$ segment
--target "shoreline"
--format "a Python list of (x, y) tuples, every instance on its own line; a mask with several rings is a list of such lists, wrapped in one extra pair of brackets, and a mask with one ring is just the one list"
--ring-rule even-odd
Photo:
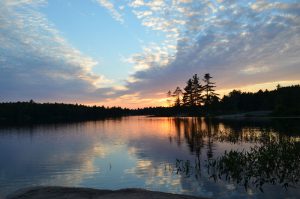
[(146, 189), (129, 188), (117, 190), (107, 190), (87, 188), (67, 187), (58, 187), (46, 186), (44, 187), (34, 187), (22, 189), (15, 192), (7, 196), (6, 199), (54, 199), (52, 198), (59, 199), (71, 198), (74, 199), (133, 199), (137, 199), (141, 198), (146, 199), (150, 199), (154, 198), (159, 199), (205, 199), (202, 197), (192, 196), (188, 195), (167, 193), (165, 192), (154, 191), (144, 190)]
[(272, 111), (252, 111), (250, 112), (244, 112), (240, 113), (230, 114), (218, 115), (211, 118), (216, 119), (230, 119), (234, 120), (251, 119), (299, 119), (300, 117), (300, 116), (283, 116), (277, 115), (279, 116), (273, 115), (272, 116)]

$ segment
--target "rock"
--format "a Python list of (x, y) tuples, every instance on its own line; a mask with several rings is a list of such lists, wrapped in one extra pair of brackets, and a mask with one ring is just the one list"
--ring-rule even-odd
[(114, 191), (112, 190), (102, 190), (87, 188), (80, 188), (58, 187), (34, 187), (20, 190), (8, 196), (7, 195), (7, 199), (65, 199), (200, 199), (200, 197), (191, 196), (176, 194), (167, 193), (154, 191), (150, 191), (142, 189), (123, 189)]

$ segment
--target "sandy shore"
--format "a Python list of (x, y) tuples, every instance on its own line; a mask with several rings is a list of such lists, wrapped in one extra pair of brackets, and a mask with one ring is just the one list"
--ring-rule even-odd
[(114, 191), (110, 190), (102, 190), (86, 188), (79, 188), (57, 187), (34, 187), (20, 190), (8, 196), (7, 195), (7, 199), (65, 199), (200, 199), (200, 197), (189, 196), (185, 195), (173, 194), (161, 192), (149, 191), (142, 189), (123, 189)]

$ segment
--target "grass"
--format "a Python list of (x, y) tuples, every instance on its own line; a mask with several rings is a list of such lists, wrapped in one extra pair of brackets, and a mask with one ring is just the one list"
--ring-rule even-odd
[[(263, 186), (267, 184), (276, 185), (280, 185), (286, 190), (290, 187), (294, 187), (298, 184), (300, 175), (300, 143), (286, 139), (279, 141), (271, 141), (262, 145), (253, 147), (248, 151), (242, 151), (232, 150), (228, 152), (226, 151), (220, 157), (213, 159), (208, 159), (206, 163), (206, 168), (209, 175), (214, 181), (223, 180), (244, 186), (246, 191), (250, 187), (255, 187), (262, 192), (264, 192)], [(188, 177), (194, 176), (199, 179), (201, 172), (200, 162), (196, 160), (194, 164), (189, 160), (184, 161), (182, 160), (176, 160), (177, 174), (182, 174)]]

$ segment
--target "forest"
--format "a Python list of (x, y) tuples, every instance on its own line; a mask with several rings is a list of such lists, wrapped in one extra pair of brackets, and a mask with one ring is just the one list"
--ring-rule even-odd
[(256, 92), (243, 92), (239, 90), (233, 90), (228, 95), (224, 95), (221, 99), (215, 91), (216, 83), (211, 81), (212, 77), (208, 72), (202, 79), (203, 83), (202, 85), (197, 74), (196, 74), (186, 82), (186, 85), (182, 91), (178, 86), (173, 92), (168, 90), (167, 96), (168, 94), (169, 103), (173, 108), (173, 110), (179, 114), (188, 115), (212, 115), (231, 114), (255, 111), (267, 111), (271, 112), (273, 116), (300, 116), (300, 85), (296, 85), (283, 87), (278, 84), (276, 89), (270, 91), (268, 90), (260, 90)]
[(257, 92), (243, 92), (239, 90), (234, 90), (220, 98), (215, 92), (216, 83), (211, 81), (212, 78), (210, 74), (205, 74), (203, 78), (203, 86), (197, 74), (195, 74), (192, 78), (187, 81), (183, 91), (177, 86), (174, 91), (167, 92), (169, 107), (148, 107), (136, 109), (132, 109), (117, 107), (91, 106), (87, 106), (80, 104), (46, 103), (37, 103), (32, 100), (28, 102), (6, 102), (0, 103), (0, 124), (38, 123), (53, 122), (69, 122), (76, 121), (95, 120), (113, 117), (131, 116), (136, 115), (167, 116), (206, 116), (211, 117), (228, 114), (232, 114), (256, 111), (266, 111), (270, 112), (272, 116), (276, 117), (280, 116), (289, 117), (300, 116), (300, 85), (281, 87), (279, 84), (276, 89), (270, 91), (266, 90), (260, 90)]
[(118, 117), (128, 115), (131, 113), (129, 109), (126, 109), (118, 107), (110, 107), (112, 108), (101, 106), (92, 106), (92, 107), (79, 104), (48, 103), (37, 103), (32, 100), (28, 102), (20, 102), (0, 103), (0, 124), (11, 124), (34, 123), (62, 122), (84, 121), (87, 120), (95, 120), (107, 118), (112, 117)]

